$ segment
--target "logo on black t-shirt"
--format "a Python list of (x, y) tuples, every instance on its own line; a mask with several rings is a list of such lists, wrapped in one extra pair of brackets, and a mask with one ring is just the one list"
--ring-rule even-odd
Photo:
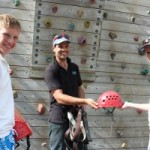
[(78, 73), (76, 71), (72, 71), (72, 74), (75, 75)]

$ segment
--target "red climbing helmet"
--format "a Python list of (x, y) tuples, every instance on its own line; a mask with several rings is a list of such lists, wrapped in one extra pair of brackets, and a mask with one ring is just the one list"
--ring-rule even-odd
[(30, 127), (20, 113), (16, 108), (15, 110), (15, 124), (14, 128), (16, 132), (15, 139), (17, 141), (18, 141), (26, 137), (27, 136), (32, 134), (32, 131)]
[(29, 150), (30, 146), (30, 142), (29, 138), (32, 133), (32, 131), (29, 125), (25, 120), (18, 110), (15, 108), (15, 124), (14, 129), (15, 133), (14, 137), (16, 142), (17, 147), (16, 145), (17, 148), (20, 144), (19, 145), (18, 141), (23, 139), (24, 138), (28, 139), (27, 140), (27, 150)]
[(113, 91), (109, 91), (105, 92), (99, 96), (98, 101), (98, 103), (99, 107), (104, 108), (114, 107), (121, 108), (124, 103), (122, 101), (120, 96), (117, 92)]

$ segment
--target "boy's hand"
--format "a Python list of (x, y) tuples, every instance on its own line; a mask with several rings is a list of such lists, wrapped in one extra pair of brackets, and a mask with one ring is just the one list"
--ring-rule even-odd
[(124, 103), (121, 108), (122, 109), (128, 108), (128, 102), (124, 102)]

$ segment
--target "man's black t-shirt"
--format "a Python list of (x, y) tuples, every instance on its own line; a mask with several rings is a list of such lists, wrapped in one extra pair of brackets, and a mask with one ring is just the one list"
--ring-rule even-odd
[[(54, 61), (51, 63), (49, 65), (46, 69), (45, 74), (45, 81), (48, 87), (49, 91), (49, 92), (56, 89), (60, 89), (64, 92), (63, 93), (71, 96), (78, 97), (78, 88), (82, 83), (80, 75), (78, 66), (76, 64), (72, 63), (70, 59), (68, 58), (67, 57), (68, 65), (68, 69), (66, 70), (59, 65), (55, 58), (54, 57)], [(62, 123), (68, 121), (67, 118), (67, 111), (68, 111), (74, 106), (66, 105), (62, 105), (57, 103), (57, 102), (51, 94), (50, 97), (50, 116), (49, 121), (55, 123)]]

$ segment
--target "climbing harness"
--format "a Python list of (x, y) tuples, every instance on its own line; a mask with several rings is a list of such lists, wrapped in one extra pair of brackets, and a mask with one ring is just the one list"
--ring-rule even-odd
[(14, 125), (15, 137), (14, 135), (16, 143), (16, 149), (20, 144), (17, 142), (25, 138), (27, 139), (27, 149), (25, 150), (29, 150), (30, 146), (30, 142), (29, 138), (32, 133), (32, 131), (30, 127), (20, 113), (16, 108), (15, 111), (15, 127)]
[(91, 138), (87, 122), (87, 118), (86, 114), (87, 115), (85, 111), (81, 108), (77, 108), (78, 110), (76, 118), (71, 111), (67, 112), (67, 116), (69, 121), (69, 128), (65, 133), (65, 138), (68, 139), (73, 142), (73, 148), (71, 148), (68, 144), (66, 140), (65, 139), (65, 143), (68, 149), (71, 150), (78, 150), (77, 145), (79, 141), (84, 143), (87, 144), (88, 144), (89, 141), (91, 141)]
[(83, 141), (84, 141), (86, 137), (86, 133), (83, 125), (82, 117), (81, 110), (79, 110), (76, 120), (75, 122), (75, 120), (72, 113), (70, 112), (67, 113), (67, 116), (70, 122), (71, 126), (68, 131), (70, 132), (69, 136), (70, 136), (71, 141), (77, 140), (78, 139), (80, 135), (80, 131), (81, 131), (83, 135), (83, 139), (80, 140)]

